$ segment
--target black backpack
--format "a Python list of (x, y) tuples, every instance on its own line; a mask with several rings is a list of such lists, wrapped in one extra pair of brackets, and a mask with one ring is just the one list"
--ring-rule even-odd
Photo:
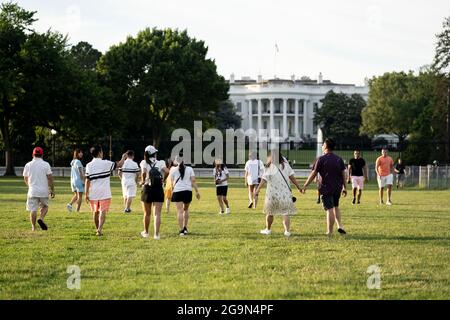
[(149, 175), (150, 185), (153, 187), (162, 187), (162, 184), (163, 178), (160, 171), (156, 166), (156, 162), (153, 166), (151, 165), (150, 164), (151, 170), (150, 168)]

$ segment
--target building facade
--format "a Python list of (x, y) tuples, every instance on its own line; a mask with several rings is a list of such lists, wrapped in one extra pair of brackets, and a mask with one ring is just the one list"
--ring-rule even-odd
[(367, 85), (363, 86), (357, 86), (353, 84), (339, 84), (323, 79), (321, 73), (316, 81), (307, 78), (297, 79), (293, 75), (291, 80), (275, 79), (263, 81), (260, 75), (256, 81), (246, 77), (236, 81), (233, 74), (230, 78), (230, 99), (235, 106), (237, 114), (242, 117), (242, 130), (252, 129), (256, 130), (263, 129), (270, 131), (276, 129), (284, 141), (309, 141), (317, 137), (317, 128), (314, 124), (314, 110), (322, 106), (321, 101), (331, 89), (336, 93), (359, 94), (367, 101), (369, 89)]

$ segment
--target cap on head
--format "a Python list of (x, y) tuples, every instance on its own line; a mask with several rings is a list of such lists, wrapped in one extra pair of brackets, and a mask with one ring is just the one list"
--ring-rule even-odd
[(151, 155), (152, 155), (158, 152), (158, 151), (154, 146), (150, 145), (145, 148), (145, 152), (147, 152)]
[(36, 156), (42, 157), (43, 155), (43, 149), (41, 147), (37, 147), (33, 149), (32, 157), (33, 155), (33, 157)]

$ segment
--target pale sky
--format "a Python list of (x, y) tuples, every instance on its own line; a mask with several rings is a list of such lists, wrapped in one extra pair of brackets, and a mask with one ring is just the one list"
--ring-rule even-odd
[[(250, 76), (255, 79), (260, 72), (266, 80), (273, 77), (288, 78), (294, 73), (298, 78), (305, 75), (315, 79), (321, 71), (325, 78), (335, 82), (363, 84), (365, 78), (391, 71), (410, 70), (417, 71), (421, 66), (431, 63), (434, 55), (435, 35), (441, 31), (444, 18), (450, 15), (450, 0), (340, 0), (305, 1), (301, 0), (228, 0), (224, 1), (206, 0), (74, 0), (70, 1), (30, 0), (18, 0), (19, 5), (29, 10), (38, 11), (36, 29), (43, 32), (49, 28), (69, 35), (71, 45), (85, 40), (104, 53), (111, 45), (124, 41), (129, 34), (135, 36), (137, 32), (147, 27), (188, 29), (189, 36), (204, 40), (209, 49), (209, 57), (215, 59), (219, 73), (228, 79), (233, 72), (238, 80), (243, 76)], [(275, 44), (280, 52), (276, 54)]]

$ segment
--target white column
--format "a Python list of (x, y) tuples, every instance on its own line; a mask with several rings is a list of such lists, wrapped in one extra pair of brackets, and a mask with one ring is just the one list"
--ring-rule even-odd
[(287, 115), (287, 104), (288, 100), (287, 99), (283, 99), (283, 139), (287, 139), (288, 137), (288, 132)]
[(295, 139), (298, 140), (299, 138), (299, 100), (297, 99), (295, 99), (295, 118), (294, 125), (295, 135)]
[(247, 129), (253, 129), (252, 118), (252, 100), (250, 100), (252, 99), (248, 100), (248, 109), (249, 107), (248, 111), (249, 123), (249, 128)]
[(260, 99), (258, 99), (258, 129), (260, 133), (263, 128), (262, 121), (262, 100)]
[(306, 100), (303, 100), (303, 135), (305, 136), (307, 135), (308, 119), (308, 100), (304, 99)]
[(270, 120), (269, 135), (271, 135), (272, 130), (276, 129), (275, 128), (274, 115), (274, 99), (270, 99)]

